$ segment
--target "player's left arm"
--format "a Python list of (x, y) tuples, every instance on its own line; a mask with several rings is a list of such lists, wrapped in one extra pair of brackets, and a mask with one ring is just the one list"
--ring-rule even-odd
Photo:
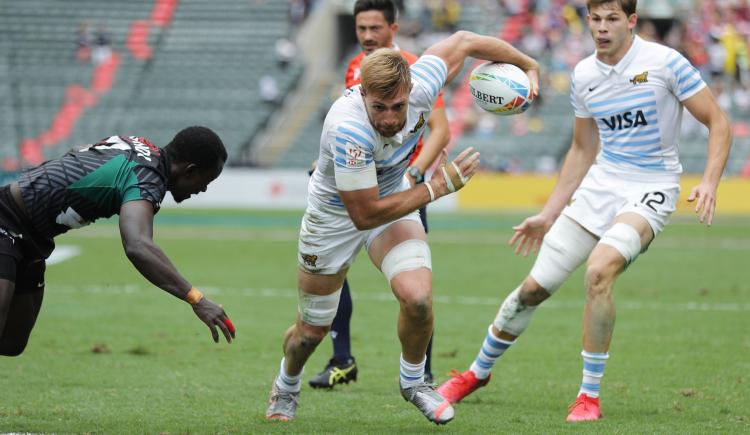
[(462, 70), (466, 57), (471, 57), (489, 61), (511, 63), (524, 70), (529, 77), (531, 85), (531, 94), (532, 98), (537, 95), (539, 87), (539, 65), (534, 59), (502, 40), (494, 37), (479, 35), (472, 32), (462, 30), (455, 33), (449, 37), (433, 45), (426, 50), (423, 55), (434, 55), (443, 59), (446, 63), (448, 70), (447, 84)]
[(138, 271), (149, 281), (154, 285), (179, 298), (190, 302), (197, 317), (209, 327), (215, 342), (219, 341), (217, 326), (223, 333), (227, 342), (231, 342), (235, 335), (233, 326), (227, 315), (221, 306), (203, 297), (196, 301), (191, 301), (188, 295), (193, 287), (180, 273), (162, 250), (153, 242), (153, 229), (154, 207), (150, 201), (146, 200), (125, 201), (121, 206), (119, 214), (119, 226), (123, 247), (128, 258)]
[(441, 152), (448, 144), (450, 140), (450, 134), (448, 121), (444, 106), (433, 110), (428, 120), (429, 133), (419, 154), (411, 165), (417, 167), (422, 175), (426, 175), (426, 172), (437, 159)]
[(711, 226), (716, 205), (717, 189), (729, 155), (732, 140), (731, 125), (726, 114), (719, 106), (712, 92), (706, 87), (682, 102), (691, 114), (709, 129), (707, 161), (701, 182), (693, 188), (687, 200), (691, 203), (697, 199), (695, 212), (700, 214), (700, 223), (706, 221), (707, 225)]

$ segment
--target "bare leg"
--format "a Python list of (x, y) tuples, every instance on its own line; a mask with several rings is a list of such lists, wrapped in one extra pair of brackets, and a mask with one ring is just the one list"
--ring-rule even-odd
[[(300, 374), (307, 360), (330, 329), (330, 325), (326, 326), (313, 326), (302, 321), (298, 314), (295, 324), (285, 332), (283, 343), (283, 349), (285, 357), (285, 371), (290, 375), (295, 376)], [(307, 293), (318, 295), (329, 295), (340, 289), (346, 276), (347, 269), (335, 275), (314, 275), (298, 269), (298, 287)]]

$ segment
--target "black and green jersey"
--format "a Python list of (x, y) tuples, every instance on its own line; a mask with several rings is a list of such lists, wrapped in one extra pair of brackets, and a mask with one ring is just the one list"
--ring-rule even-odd
[(118, 213), (123, 203), (135, 200), (149, 200), (157, 212), (166, 193), (169, 167), (165, 152), (144, 138), (112, 136), (85, 148), (68, 152), (62, 158), (48, 161), (21, 174), (18, 181), (27, 212), (37, 236), (50, 239), (71, 229), (84, 226), (99, 218), (107, 218)]

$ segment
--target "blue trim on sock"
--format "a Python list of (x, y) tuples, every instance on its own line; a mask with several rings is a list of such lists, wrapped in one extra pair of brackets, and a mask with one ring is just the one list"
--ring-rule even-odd
[(491, 369), (493, 365), (493, 363), (487, 362), (485, 362), (477, 358), (475, 361), (476, 365), (486, 370)]
[(503, 342), (496, 338), (490, 333), (488, 332), (486, 339), (487, 342), (493, 347), (499, 348), (504, 350), (510, 347), (511, 343)]
[(594, 392), (599, 392), (600, 390), (600, 385), (598, 384), (582, 383), (581, 385), (581, 389), (586, 390), (588, 390)]
[(480, 350), (480, 352), (487, 356), (489, 358), (497, 358), (503, 354), (503, 352), (502, 351), (496, 354), (490, 353), (483, 347)]
[(604, 362), (598, 363), (584, 361), (584, 370), (594, 373), (602, 373), (604, 372), (605, 364)]

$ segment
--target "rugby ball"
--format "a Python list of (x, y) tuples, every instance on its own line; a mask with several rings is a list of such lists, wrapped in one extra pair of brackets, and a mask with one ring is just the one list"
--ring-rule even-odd
[(470, 91), (477, 105), (486, 111), (500, 115), (514, 115), (524, 112), (531, 105), (530, 94), (530, 81), (525, 72), (515, 65), (506, 63), (485, 63), (475, 68), (471, 73), (469, 80)]

